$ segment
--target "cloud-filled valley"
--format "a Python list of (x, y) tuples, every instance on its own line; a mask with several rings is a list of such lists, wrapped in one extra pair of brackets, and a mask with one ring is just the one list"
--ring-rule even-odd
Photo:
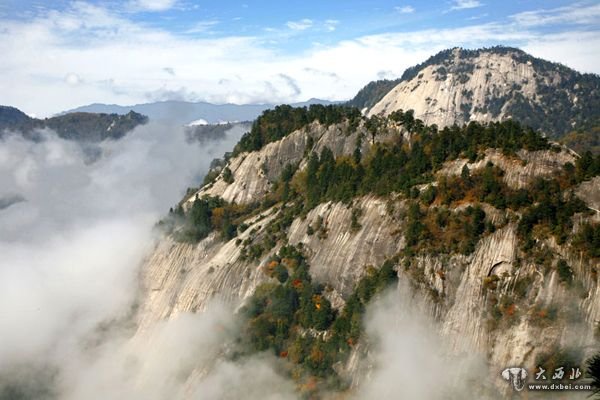
[(0, 142), (0, 196), (19, 196), (23, 199), (0, 210), (0, 327), (4, 341), (0, 349), (0, 371), (10, 371), (15, 365), (52, 366), (69, 366), (72, 356), (82, 351), (82, 343), (103, 323), (128, 316), (134, 303), (138, 288), (137, 275), (141, 261), (152, 246), (155, 235), (154, 224), (180, 199), (187, 185), (198, 183), (213, 158), (220, 156), (236, 142), (241, 132), (233, 132), (224, 140), (202, 144), (187, 141), (183, 129), (149, 124), (138, 128), (119, 141), (106, 141), (96, 146), (102, 155), (94, 162), (90, 163), (85, 150), (78, 143), (61, 139), (46, 131), (44, 141), (37, 143), (12, 134)]

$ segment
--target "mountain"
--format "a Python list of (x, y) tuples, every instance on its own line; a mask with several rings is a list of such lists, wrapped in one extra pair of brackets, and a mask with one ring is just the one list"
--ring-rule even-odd
[(33, 119), (18, 109), (13, 107), (4, 106), (0, 106), (0, 130), (11, 129), (18, 129), (21, 127), (26, 126), (33, 123)]
[(223, 140), (227, 138), (233, 138), (234, 140), (238, 140), (245, 133), (249, 131), (252, 125), (250, 122), (237, 122), (235, 123), (205, 124), (193, 124), (184, 127), (184, 131), (188, 140), (203, 143), (214, 141)]
[[(381, 342), (365, 333), (365, 310), (388, 288), (400, 287), (412, 300), (395, 305), (420, 313), (418, 320), (432, 320), (428, 330), (436, 332), (441, 343), (432, 344), (406, 338), (404, 332), (413, 330), (413, 322), (401, 327), (402, 316), (387, 308), (383, 323), (399, 348), (409, 348), (426, 359), (441, 344), (448, 352), (438, 356), (451, 370), (458, 355), (479, 355), (479, 379), (465, 373), (451, 382), (469, 382), (469, 395), (453, 393), (456, 387), (436, 381), (442, 393), (457, 394), (448, 398), (508, 398), (513, 390), (499, 372), (508, 367), (546, 368), (583, 366), (596, 347), (600, 312), (598, 269), (600, 262), (600, 158), (587, 153), (581, 157), (513, 120), (440, 130), (426, 124), (407, 124), (413, 114), (400, 112), (374, 119), (363, 118), (357, 109), (335, 106), (294, 109), (283, 105), (262, 114), (228, 157), (197, 190), (191, 190), (160, 224), (165, 233), (142, 267), (143, 292), (139, 298), (137, 320), (140, 336), (158, 321), (188, 312), (201, 312), (215, 298), (238, 307), (241, 326), (238, 339), (227, 350), (237, 361), (264, 351), (280, 360), (280, 370), (306, 398), (333, 392), (352, 398), (359, 388), (387, 367), (394, 354), (381, 354)], [(200, 367), (187, 378), (190, 385), (203, 371)]]
[[(127, 114), (130, 110), (147, 116), (152, 120), (159, 120), (165, 122), (181, 125), (186, 125), (201, 118), (210, 124), (217, 124), (223, 122), (252, 121), (257, 117), (265, 110), (275, 107), (273, 104), (250, 104), (246, 105), (226, 104), (213, 104), (205, 102), (165, 101), (152, 103), (140, 104), (129, 106), (125, 106), (101, 104), (94, 104), (83, 106), (66, 112), (83, 112)], [(306, 102), (292, 104), (293, 106), (300, 107), (312, 104), (323, 104), (321, 105), (334, 104), (328, 101), (316, 99), (311, 99)]]
[(147, 117), (132, 111), (124, 115), (78, 112), (70, 113), (50, 118), (42, 119), (31, 118), (16, 108), (4, 106), (0, 106), (0, 136), (8, 131), (20, 132), (26, 137), (34, 140), (40, 137), (37, 130), (50, 129), (56, 132), (60, 138), (90, 142), (97, 142), (106, 139), (118, 139), (137, 126), (147, 122)]
[(559, 138), (574, 130), (587, 130), (600, 125), (600, 77), (594, 74), (583, 74), (562, 65), (536, 58), (516, 48), (504, 47), (495, 47), (487, 49), (469, 50), (456, 48), (443, 51), (433, 56), (421, 64), (407, 69), (399, 80), (372, 82), (364, 88), (348, 104), (367, 109), (369, 115), (381, 114), (388, 115), (396, 110), (414, 110), (415, 116), (428, 124), (435, 124), (441, 127), (477, 121), (483, 122), (503, 120), (510, 117), (541, 131), (550, 137)]
[(395, 80), (380, 80), (371, 82), (361, 89), (354, 98), (347, 102), (346, 105), (366, 111), (373, 107), (376, 104), (395, 87), (401, 82), (400, 78)]

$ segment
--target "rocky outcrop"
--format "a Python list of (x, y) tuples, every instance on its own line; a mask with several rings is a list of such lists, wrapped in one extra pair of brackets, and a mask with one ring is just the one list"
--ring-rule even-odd
[[(241, 249), (234, 239), (223, 243), (218, 234), (214, 233), (197, 244), (175, 242), (171, 237), (165, 237), (159, 241), (154, 250), (149, 256), (142, 270), (141, 280), (144, 293), (140, 300), (139, 309), (139, 330), (143, 331), (158, 320), (169, 318), (183, 312), (196, 312), (204, 310), (211, 301), (217, 299), (233, 305), (239, 305), (241, 301), (253, 293), (257, 285), (267, 278), (256, 263), (245, 261), (241, 256)], [(237, 238), (241, 240), (248, 238), (253, 230), (261, 231), (276, 214), (272, 209), (262, 214), (263, 218), (257, 217), (248, 221), (250, 227)]]
[(461, 60), (461, 49), (455, 49), (452, 54), (451, 65), (438, 64), (427, 66), (415, 78), (400, 83), (369, 111), (369, 115), (382, 114), (387, 115), (396, 110), (405, 110), (414, 109), (416, 117), (428, 124), (436, 124), (441, 127), (473, 121), (485, 122), (502, 119), (506, 113), (506, 104), (500, 104), (497, 109), (489, 109), (489, 97), (502, 98), (512, 96), (512, 91), (515, 85), (519, 85), (521, 95), (531, 98), (536, 92), (536, 72), (531, 63), (518, 63), (511, 56), (491, 53), (483, 53), (469, 60)]
[[(274, 248), (257, 260), (245, 260), (241, 253), (242, 243), (246, 239), (263, 235), (269, 224), (277, 215), (276, 209), (271, 209), (248, 221), (249, 227), (235, 239), (224, 242), (214, 233), (197, 244), (179, 243), (167, 236), (159, 242), (143, 267), (142, 280), (145, 292), (140, 305), (140, 326), (142, 330), (156, 321), (186, 311), (203, 311), (210, 301), (216, 298), (236, 306), (253, 293), (257, 285), (268, 279), (261, 268), (278, 249)], [(331, 285), (334, 291), (331, 295), (339, 307), (343, 306), (343, 297), (351, 292), (355, 284), (366, 271), (367, 266), (378, 266), (398, 252), (403, 245), (400, 226), (386, 213), (386, 202), (372, 197), (355, 200), (354, 207), (361, 210), (360, 227), (353, 231), (351, 227), (351, 207), (342, 203), (325, 203), (315, 208), (304, 218), (296, 218), (289, 229), (288, 238), (290, 244), (303, 244), (311, 269), (311, 273), (316, 280)], [(323, 219), (323, 228), (311, 235), (306, 232), (309, 225), (315, 226), (319, 217)]]
[[(356, 283), (365, 272), (367, 266), (379, 267), (386, 259), (395, 255), (404, 245), (401, 233), (402, 227), (386, 212), (386, 202), (371, 196), (355, 200), (352, 206), (341, 203), (324, 203), (309, 212), (305, 219), (295, 219), (289, 230), (288, 236), (290, 244), (302, 244), (308, 256), (313, 277), (321, 282), (329, 284), (345, 297), (350, 294)], [(361, 216), (359, 220), (360, 228), (353, 230), (351, 226), (352, 208), (360, 210)], [(323, 227), (311, 235), (307, 233), (309, 226), (316, 227), (320, 219)]]
[[(326, 147), (332, 151), (335, 157), (352, 154), (357, 146), (357, 140), (360, 135), (365, 136), (365, 130), (363, 126), (351, 132), (347, 124), (338, 124), (327, 127), (318, 123), (314, 123), (304, 129), (298, 130), (288, 135), (279, 141), (268, 144), (258, 151), (243, 153), (231, 159), (227, 165), (232, 173), (233, 181), (229, 183), (225, 181), (222, 174), (212, 183), (202, 188), (196, 193), (199, 198), (205, 195), (219, 196), (229, 202), (234, 202), (238, 204), (249, 204), (257, 201), (268, 193), (273, 183), (278, 180), (284, 167), (288, 164), (304, 166), (302, 162), (307, 154), (314, 151), (318, 154)], [(397, 128), (390, 126), (388, 130), (377, 136), (376, 141), (383, 141), (390, 140)], [(369, 150), (369, 141), (364, 139), (361, 146), (363, 153)], [(187, 200), (185, 208), (189, 207), (197, 195), (192, 195)]]
[(483, 301), (482, 303), (484, 279), (494, 272), (493, 267), (500, 263), (506, 263), (512, 267), (515, 260), (516, 246), (516, 235), (513, 227), (507, 227), (480, 241), (478, 246), (463, 274), (455, 294), (455, 299), (444, 319), (442, 331), (454, 344), (455, 348), (460, 351), (485, 350), (486, 340), (486, 329), (481, 325), (485, 323)]
[(600, 187), (600, 177), (594, 177), (594, 178), (579, 185), (576, 192), (578, 196), (588, 204), (588, 206), (600, 214), (600, 191), (598, 191), (598, 187)]
[(474, 171), (483, 168), (490, 162), (502, 169), (505, 173), (503, 179), (506, 184), (514, 188), (524, 188), (536, 178), (541, 177), (546, 178), (550, 178), (556, 173), (561, 170), (566, 163), (575, 163), (575, 158), (570, 151), (563, 150), (559, 151), (547, 150), (530, 152), (523, 150), (518, 151), (515, 157), (504, 156), (501, 151), (494, 149), (488, 149), (482, 159), (471, 163), (466, 159), (459, 159), (446, 163), (438, 173), (448, 175), (460, 175), (462, 168), (466, 165), (470, 171)]

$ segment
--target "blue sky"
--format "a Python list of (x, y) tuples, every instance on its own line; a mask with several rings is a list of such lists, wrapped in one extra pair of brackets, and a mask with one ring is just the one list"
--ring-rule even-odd
[(359, 88), (373, 79), (397, 77), (408, 67), (447, 47), (477, 47), (501, 44), (521, 47), (534, 55), (563, 63), (584, 72), (600, 72), (600, 3), (596, 1), (522, 0), (510, 1), (462, 0), (424, 1), (362, 0), (280, 1), (223, 1), (217, 2), (182, 0), (70, 1), (4, 0), (0, 6), (0, 69), (0, 103), (15, 105), (32, 114), (46, 115), (83, 104), (97, 102), (126, 104), (169, 99), (200, 100), (235, 103), (296, 101), (316, 97), (339, 100), (351, 97)]

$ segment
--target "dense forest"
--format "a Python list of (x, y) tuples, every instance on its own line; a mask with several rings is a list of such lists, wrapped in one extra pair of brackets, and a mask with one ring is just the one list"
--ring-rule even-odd
[[(437, 252), (471, 254), (481, 236), (498, 228), (485, 222), (485, 212), (476, 204), (488, 204), (499, 210), (510, 210), (520, 215), (518, 231), (526, 251), (532, 249), (534, 226), (544, 225), (559, 243), (569, 242), (592, 257), (597, 257), (600, 240), (600, 225), (585, 225), (575, 237), (569, 238), (572, 215), (587, 211), (586, 205), (569, 191), (576, 185), (600, 174), (600, 156), (587, 151), (572, 164), (566, 164), (562, 172), (553, 178), (539, 178), (527, 188), (515, 189), (508, 187), (503, 180), (504, 171), (491, 163), (481, 169), (471, 172), (466, 166), (459, 176), (435, 176), (447, 161), (464, 158), (472, 162), (481, 158), (487, 149), (497, 149), (507, 156), (517, 158), (517, 151), (562, 150), (536, 131), (511, 120), (487, 124), (471, 123), (463, 127), (453, 126), (439, 130), (434, 126), (426, 126), (410, 112), (397, 111), (388, 118), (374, 117), (363, 121), (366, 141), (387, 123), (394, 123), (413, 133), (409, 142), (399, 137), (395, 141), (373, 144), (368, 154), (362, 154), (360, 140), (352, 156), (335, 157), (330, 149), (324, 147), (320, 153), (309, 152), (305, 170), (298, 171), (298, 165), (287, 165), (269, 195), (259, 203), (243, 206), (228, 203), (219, 198), (197, 198), (186, 214), (180, 206), (172, 212), (180, 219), (176, 235), (180, 240), (196, 242), (214, 231), (220, 232), (225, 239), (231, 239), (244, 227), (242, 221), (249, 216), (276, 204), (282, 204), (280, 216), (272, 225), (269, 236), (258, 244), (248, 240), (241, 244), (247, 257), (255, 260), (285, 238), (285, 231), (296, 217), (303, 215), (319, 204), (329, 201), (343, 202), (350, 205), (356, 197), (371, 194), (382, 197), (401, 193), (409, 202), (406, 236), (408, 252)], [(280, 107), (265, 113), (240, 143), (241, 148), (260, 148), (264, 143), (276, 140), (316, 118), (331, 123), (349, 121), (355, 130), (360, 120), (355, 114), (340, 106), (317, 106), (310, 109)], [(452, 211), (456, 206), (465, 202), (475, 204), (463, 211)], [(222, 174), (229, 183), (234, 179), (226, 166)], [(317, 234), (322, 227), (313, 227)]]
[(330, 125), (339, 123), (345, 120), (349, 120), (351, 125), (357, 127), (361, 117), (360, 112), (354, 108), (337, 105), (326, 105), (314, 104), (307, 107), (294, 107), (287, 105), (280, 105), (271, 110), (267, 110), (260, 116), (254, 122), (250, 131), (244, 135), (234, 149), (234, 156), (245, 151), (255, 151), (260, 149), (267, 144), (279, 140), (294, 131), (304, 127), (313, 122), (317, 121), (324, 125)]
[[(276, 356), (290, 361), (287, 373), (300, 383), (302, 393), (306, 395), (322, 390), (333, 389), (339, 390), (347, 388), (349, 383), (339, 376), (334, 367), (336, 363), (346, 361), (352, 348), (357, 345), (364, 328), (362, 322), (366, 306), (372, 298), (397, 281), (398, 277), (392, 260), (387, 261), (379, 268), (370, 268), (365, 275), (357, 284), (342, 310), (336, 312), (327, 298), (327, 294), (331, 289), (313, 281), (309, 273), (309, 266), (301, 249), (291, 246), (285, 246), (264, 266), (264, 272), (275, 279), (271, 282), (260, 285), (242, 310), (245, 322), (240, 341), (243, 345), (239, 351), (245, 354), (266, 351), (272, 352)], [(317, 382), (314, 377), (320, 378)]]
[(580, 129), (570, 132), (561, 139), (562, 143), (575, 151), (579, 154), (584, 154), (587, 150), (596, 155), (600, 154), (600, 125), (595, 125), (587, 129)]

